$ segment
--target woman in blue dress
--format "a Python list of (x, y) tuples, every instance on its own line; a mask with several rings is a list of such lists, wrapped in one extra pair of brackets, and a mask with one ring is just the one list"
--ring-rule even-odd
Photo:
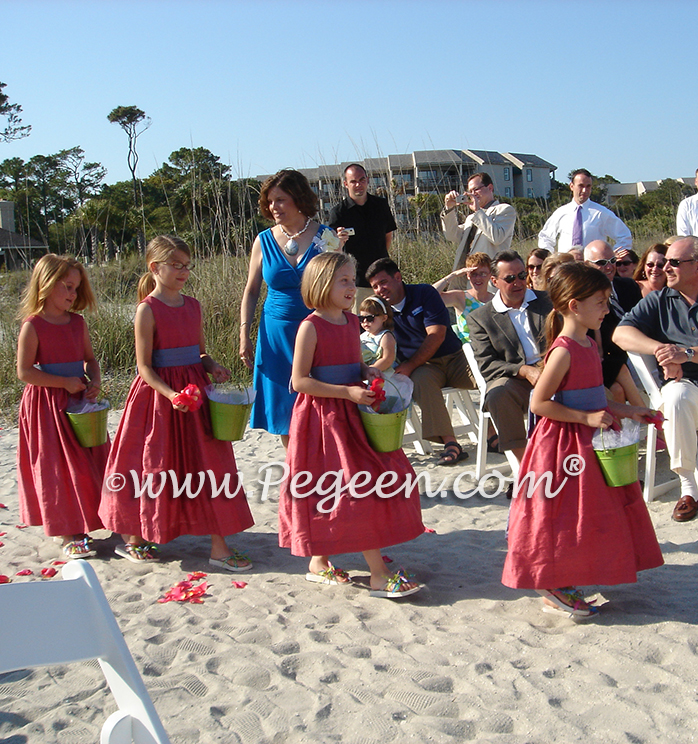
[[(296, 395), (289, 390), (294, 344), (299, 324), (310, 312), (301, 299), (300, 289), (302, 273), (310, 260), (327, 248), (327, 238), (332, 231), (313, 219), (317, 212), (318, 201), (306, 178), (298, 171), (283, 170), (264, 181), (259, 198), (260, 213), (277, 224), (257, 235), (252, 248), (248, 276), (241, 304), (240, 357), (254, 373), (255, 402), (253, 406), (250, 425), (281, 436), (283, 444), (287, 447), (291, 413)], [(250, 330), (263, 281), (267, 284), (267, 296), (263, 307), (258, 331), (256, 353), (253, 353)]]

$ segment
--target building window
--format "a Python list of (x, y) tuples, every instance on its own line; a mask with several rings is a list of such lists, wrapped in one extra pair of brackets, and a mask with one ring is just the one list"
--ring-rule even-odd
[(505, 167), (504, 170), (504, 180), (506, 181), (510, 181), (511, 179), (511, 172), (509, 167)]
[(533, 180), (532, 168), (527, 168), (526, 171), (526, 179), (528, 182), (532, 182)]
[(530, 198), (534, 198), (534, 193), (532, 188), (528, 188), (527, 191), (527, 197)]
[(507, 198), (511, 198), (512, 196), (512, 191), (511, 187), (507, 187), (509, 186), (505, 187), (505, 197)]

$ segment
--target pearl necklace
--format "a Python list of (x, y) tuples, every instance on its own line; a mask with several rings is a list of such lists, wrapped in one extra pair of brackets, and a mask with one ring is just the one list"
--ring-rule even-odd
[(309, 216), (304, 226), (300, 231), (292, 235), (289, 235), (281, 224), (278, 225), (285, 237), (289, 240), (283, 248), (284, 252), (289, 256), (295, 256), (299, 250), (299, 246), (295, 239), (306, 231), (311, 221)]

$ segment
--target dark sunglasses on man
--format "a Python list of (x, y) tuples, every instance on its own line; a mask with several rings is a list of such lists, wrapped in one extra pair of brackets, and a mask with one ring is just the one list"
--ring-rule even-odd
[(674, 268), (678, 268), (681, 263), (695, 262), (698, 259), (694, 258), (682, 260), (674, 258), (670, 258), (665, 261)]
[(500, 277), (508, 284), (512, 284), (516, 279), (522, 280), (520, 281), (525, 281), (527, 277), (527, 271), (523, 271), (516, 274), (508, 275), (504, 277)]

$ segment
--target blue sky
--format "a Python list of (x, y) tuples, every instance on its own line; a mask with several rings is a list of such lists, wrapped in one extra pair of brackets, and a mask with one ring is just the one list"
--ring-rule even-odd
[(107, 182), (128, 179), (125, 134), (105, 117), (117, 105), (137, 105), (152, 118), (152, 127), (139, 138), (140, 176), (147, 176), (181, 146), (204, 146), (230, 164), (238, 177), (420, 149), (465, 148), (534, 153), (557, 165), (559, 180), (577, 166), (626, 181), (691, 176), (698, 165), (694, 73), (698, 3), (692, 1), (594, 0), (478, 0), (414, 2), (409, 0), (239, 1), (205, 0), (93, 0), (89, 2), (26, 0), (0, 0), (2, 36), (0, 78), (11, 101), (22, 105), (24, 122), (34, 127), (29, 138), (0, 146), (0, 159), (53, 153), (77, 145), (108, 169)]

